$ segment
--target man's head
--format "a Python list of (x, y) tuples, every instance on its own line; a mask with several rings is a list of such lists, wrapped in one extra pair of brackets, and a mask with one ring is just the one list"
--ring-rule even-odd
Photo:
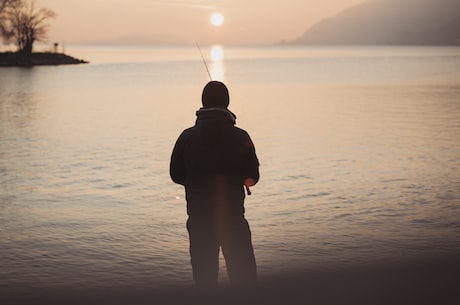
[(203, 90), (202, 97), (202, 103), (204, 108), (227, 108), (229, 104), (229, 95), (227, 87), (222, 82), (216, 81), (211, 81), (207, 83)]

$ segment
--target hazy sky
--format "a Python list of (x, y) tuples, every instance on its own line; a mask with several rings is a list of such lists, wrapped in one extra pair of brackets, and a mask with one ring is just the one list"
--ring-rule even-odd
[[(153, 41), (165, 43), (171, 42), (213, 44), (270, 44), (284, 39), (289, 40), (295, 39), (316, 22), (324, 18), (333, 16), (344, 9), (367, 0), (63, 0), (37, 0), (38, 6), (50, 8), (58, 14), (57, 18), (52, 20), (49, 35), (50, 42), (61, 42), (68, 43), (112, 40), (127, 36), (137, 36), (148, 37)], [(212, 13), (218, 11), (225, 16), (225, 23), (219, 27), (215, 27), (210, 24), (209, 18)]]

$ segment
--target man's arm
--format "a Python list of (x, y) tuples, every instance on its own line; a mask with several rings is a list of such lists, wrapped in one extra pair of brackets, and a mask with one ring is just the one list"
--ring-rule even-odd
[(186, 177), (186, 170), (183, 155), (183, 134), (181, 134), (176, 142), (171, 156), (170, 167), (170, 176), (173, 181), (178, 184), (185, 185)]
[(246, 187), (254, 186), (258, 182), (260, 177), (259, 172), (259, 162), (255, 151), (255, 147), (252, 141), (247, 134), (247, 138), (244, 144), (245, 148), (244, 164), (243, 168), (244, 174), (244, 183)]

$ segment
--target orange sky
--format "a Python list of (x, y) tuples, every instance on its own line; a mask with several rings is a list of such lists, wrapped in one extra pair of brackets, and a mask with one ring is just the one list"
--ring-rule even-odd
[[(51, 23), (49, 38), (50, 42), (72, 43), (116, 40), (121, 37), (132, 36), (148, 37), (152, 42), (167, 43), (184, 43), (193, 44), (197, 42), (204, 44), (272, 44), (283, 39), (292, 40), (297, 38), (314, 23), (324, 18), (333, 16), (345, 8), (367, 1), (364, 0), (180, 0), (37, 0), (38, 6), (52, 9), (59, 15)], [(221, 12), (225, 17), (225, 23), (220, 27), (213, 27), (209, 21), (209, 16), (216, 11)]]

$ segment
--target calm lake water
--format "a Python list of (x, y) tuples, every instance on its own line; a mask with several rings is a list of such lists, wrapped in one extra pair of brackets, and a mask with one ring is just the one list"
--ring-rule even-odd
[[(230, 109), (238, 115), (237, 124), (251, 133), (261, 164), (261, 180), (246, 201), (247, 217), (251, 226), (260, 277), (296, 270), (309, 270), (460, 253), (460, 47), (346, 47), (336, 48), (292, 47), (212, 49), (202, 46), (211, 74), (227, 83), (231, 94)], [(25, 289), (45, 287), (156, 287), (193, 284), (189, 261), (184, 190), (168, 178), (170, 152), (179, 133), (195, 123), (195, 112), (200, 106), (201, 90), (209, 78), (197, 48), (191, 47), (124, 48), (76, 46), (65, 49), (68, 54), (91, 61), (89, 65), (0, 69), (0, 266), (0, 289)], [(221, 277), (226, 282), (225, 268), (222, 260)]]

